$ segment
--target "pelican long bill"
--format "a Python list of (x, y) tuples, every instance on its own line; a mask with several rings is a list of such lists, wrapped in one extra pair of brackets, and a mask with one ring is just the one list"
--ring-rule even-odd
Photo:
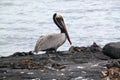
[(72, 43), (69, 36), (68, 32), (66, 28), (66, 25), (62, 16), (58, 16), (56, 19), (56, 21), (58, 25), (61, 30), (61, 32), (64, 32), (71, 46)]

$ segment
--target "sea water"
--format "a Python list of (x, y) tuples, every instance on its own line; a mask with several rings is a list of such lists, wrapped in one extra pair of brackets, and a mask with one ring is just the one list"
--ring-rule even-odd
[[(65, 23), (66, 23), (68, 32), (70, 36), (72, 42), (72, 46), (89, 46), (94, 42), (95, 42), (102, 47), (106, 44), (110, 42), (115, 42), (120, 41), (120, 0), (0, 0), (0, 55), (3, 56), (7, 56), (13, 54), (14, 52), (21, 51), (25, 51), (25, 52), (33, 50), (36, 43), (36, 42), (41, 35), (45, 35), (53, 33), (60, 33), (59, 29), (54, 23), (52, 19), (53, 13), (57, 12), (61, 13), (64, 17)], [(68, 50), (71, 45), (70, 46), (67, 40), (66, 43), (59, 48), (58, 50)]]

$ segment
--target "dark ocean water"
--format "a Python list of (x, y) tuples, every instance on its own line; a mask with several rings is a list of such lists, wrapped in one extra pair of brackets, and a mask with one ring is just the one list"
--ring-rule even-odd
[[(67, 24), (67, 28), (70, 36), (73, 43), (73, 46), (88, 46), (92, 44), (93, 42), (97, 42), (101, 47), (105, 45), (106, 43), (120, 41), (120, 0), (0, 0), (0, 54), (1, 56), (5, 56), (10, 55), (17, 51), (28, 51), (33, 50), (36, 42), (39, 37), (39, 36), (54, 33), (59, 33), (59, 30), (53, 22), (52, 17), (52, 15), (56, 12), (58, 12), (64, 15), (65, 23)], [(67, 50), (70, 46), (68, 42), (66, 40), (66, 42), (63, 46), (58, 49), (60, 50)]]

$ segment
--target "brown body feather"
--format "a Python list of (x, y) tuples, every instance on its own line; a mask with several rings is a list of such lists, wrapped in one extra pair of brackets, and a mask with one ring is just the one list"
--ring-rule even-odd
[(39, 37), (41, 38), (39, 39), (38, 40), (35, 47), (34, 52), (38, 53), (36, 52), (41, 51), (52, 49), (56, 50), (59, 46), (60, 47), (66, 40), (66, 37), (64, 33), (61, 33), (57, 34), (53, 34)]

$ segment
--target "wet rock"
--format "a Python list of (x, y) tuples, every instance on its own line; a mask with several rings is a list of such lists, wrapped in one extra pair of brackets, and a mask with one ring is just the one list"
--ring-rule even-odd
[(16, 57), (23, 56), (34, 55), (32, 51), (28, 51), (30, 52), (16, 52), (12, 55), (10, 56), (12, 57)]
[(83, 47), (73, 46), (67, 51), (61, 51), (53, 52), (49, 52), (49, 56), (48, 57), (48, 53), (42, 54), (34, 54), (31, 52), (17, 52), (10, 56), (3, 58), (1, 56), (0, 61), (0, 79), (3, 80), (4, 77), (7, 80), (27, 80), (31, 79), (38, 80), (75, 80), (84, 80), (82, 79), (91, 80), (101, 80), (101, 70), (102, 72), (105, 66), (106, 68), (106, 63), (108, 63), (107, 61), (111, 59), (111, 58), (106, 57), (101, 50), (103, 48), (100, 48), (95, 42), (94, 44), (88, 47)]
[(118, 59), (116, 60), (112, 60), (108, 61), (108, 63), (106, 65), (107, 69), (106, 69), (100, 73), (102, 73), (102, 76), (101, 77), (105, 79), (114, 80), (120, 80), (120, 60)]
[(112, 67), (116, 67), (120, 68), (120, 60), (113, 60), (109, 61), (106, 65), (106, 66), (108, 69)]
[(108, 56), (115, 59), (119, 59), (120, 57), (120, 42), (113, 42), (115, 43), (110, 43), (106, 44), (103, 48), (103, 53)]
[(102, 50), (103, 49), (94, 42), (90, 47), (73, 47), (75, 46), (70, 47), (69, 51), (74, 53), (75, 52), (101, 52)]
[(57, 63), (52, 63), (52, 66), (50, 67), (52, 67), (59, 70), (63, 69), (67, 66)]
[(90, 48), (91, 52), (95, 52), (93, 53), (97, 52), (101, 52), (102, 50), (103, 49), (94, 42), (93, 45), (90, 46)]
[(42, 65), (41, 65), (34, 61), (29, 59), (21, 59), (23, 60), (19, 60), (15, 63), (13, 65), (11, 68), (16, 69), (44, 69), (46, 68)]

